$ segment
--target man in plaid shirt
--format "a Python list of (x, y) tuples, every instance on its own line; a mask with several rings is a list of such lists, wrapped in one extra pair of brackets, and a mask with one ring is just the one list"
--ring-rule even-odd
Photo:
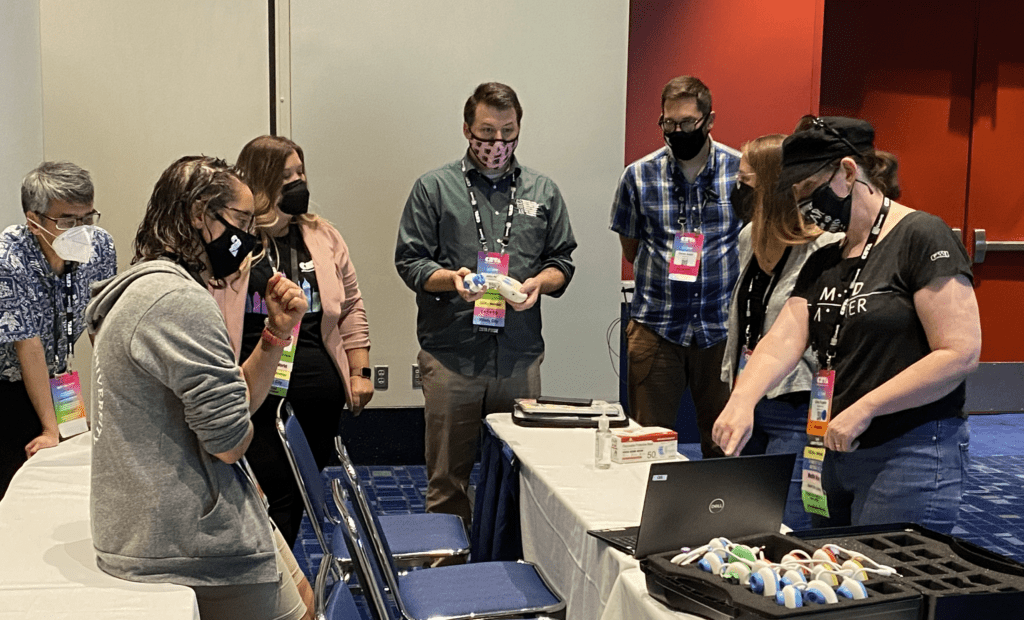
[(736, 182), (740, 153), (709, 138), (715, 119), (710, 90), (696, 77), (682, 76), (671, 80), (662, 91), (662, 113), (659, 123), (664, 135), (666, 146), (629, 165), (622, 174), (611, 214), (611, 229), (619, 234), (625, 259), (635, 265), (635, 290), (627, 333), (629, 366), (628, 385), (630, 414), (642, 424), (675, 428), (676, 413), (685, 388), (689, 386), (695, 403), (704, 457), (723, 455), (711, 439), (712, 425), (728, 399), (729, 388), (719, 377), (726, 336), (726, 323), (730, 296), (739, 273), (737, 239), (743, 223), (730, 202), (730, 194)]

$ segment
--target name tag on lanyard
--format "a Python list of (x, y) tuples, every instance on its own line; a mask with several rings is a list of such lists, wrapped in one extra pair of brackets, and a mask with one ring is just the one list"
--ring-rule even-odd
[(286, 397), (294, 364), (294, 359), (301, 325), (301, 321), (293, 329), (291, 336), (291, 342), (283, 351), (275, 372), (275, 376), (269, 394), (282, 397)]
[[(87, 416), (81, 389), (80, 379), (77, 370), (56, 375), (49, 380), (52, 401), (60, 437), (65, 439), (88, 431)], [(69, 364), (73, 353), (74, 331), (74, 308), (77, 302), (77, 295), (74, 289), (74, 276), (78, 265), (70, 263), (64, 275), (64, 308), (62, 329), (54, 328), (55, 367), (60, 365), (56, 350), (60, 345), (59, 333), (63, 332), (67, 345), (67, 354), (66, 363)], [(54, 307), (55, 323), (60, 314), (59, 309)]]
[(669, 267), (669, 276), (670, 280), (686, 282), (696, 282), (700, 267), (701, 257), (704, 241), (704, 234), (681, 231), (676, 233), (673, 246), (673, 250)]
[[(474, 305), (473, 324), (477, 330), (492, 333), (500, 333), (505, 324), (506, 304), (505, 300), (496, 289), (488, 289), (483, 297), (477, 300)], [(478, 255), (477, 273), (485, 275), (492, 274), (507, 276), (508, 272), (509, 255), (504, 253), (486, 252), (480, 251)]]
[(66, 439), (84, 432), (88, 430), (86, 411), (81, 391), (80, 379), (77, 370), (54, 377), (49, 380), (52, 399), (60, 437)]

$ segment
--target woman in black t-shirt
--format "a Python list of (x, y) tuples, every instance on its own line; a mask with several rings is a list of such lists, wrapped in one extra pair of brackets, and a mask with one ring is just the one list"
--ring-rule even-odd
[(978, 309), (972, 286), (970, 262), (963, 245), (941, 219), (886, 199), (895, 161), (874, 151), (872, 126), (861, 120), (832, 117), (817, 120), (810, 128), (787, 138), (783, 146), (783, 169), (778, 189), (793, 192), (804, 216), (826, 230), (847, 232), (846, 240), (822, 248), (808, 260), (783, 311), (752, 356), (714, 430), (713, 437), (729, 455), (739, 452), (750, 436), (749, 411), (768, 388), (794, 366), (809, 343), (820, 367), (815, 382), (830, 381), (827, 372), (834, 371), (830, 419), (822, 444), (828, 449), (820, 468), (820, 482), (829, 515), (814, 515), (815, 526), (912, 521), (948, 533), (956, 522), (969, 440), (964, 404), (964, 379), (978, 364), (981, 336)]
[(243, 277), (220, 294), (232, 340), (239, 339), (242, 358), (257, 344), (265, 318), (265, 308), (260, 291), (277, 270), (284, 273), (304, 290), (309, 308), (293, 336), (296, 343), (290, 374), (285, 385), (279, 375), (264, 405), (253, 414), (254, 438), (246, 456), (270, 502), (270, 514), (290, 545), (296, 539), (304, 506), (275, 427), (277, 404), (286, 396), (303, 428), (319, 469), (327, 465), (333, 453), (333, 444), (346, 404), (350, 415), (359, 415), (374, 393), (369, 368), (369, 327), (354, 268), (346, 244), (338, 230), (321, 217), (308, 212), (309, 200), (303, 151), (295, 142), (279, 136), (261, 136), (250, 141), (240, 152), (236, 165), (254, 193), (257, 223), (266, 245)]

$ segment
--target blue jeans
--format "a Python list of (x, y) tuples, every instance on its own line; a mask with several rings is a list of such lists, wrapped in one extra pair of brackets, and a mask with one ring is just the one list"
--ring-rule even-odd
[(942, 533), (949, 533), (956, 524), (969, 460), (969, 423), (964, 418), (950, 418), (926, 423), (880, 446), (843, 453), (828, 451), (823, 464), (822, 485), (827, 497), (830, 518), (811, 516), (815, 527), (912, 522)]
[(810, 516), (803, 508), (801, 492), (803, 461), (803, 449), (807, 442), (806, 433), (808, 403), (794, 404), (781, 400), (763, 398), (756, 405), (754, 411), (754, 423), (751, 438), (742, 451), (743, 455), (791, 453), (797, 453), (782, 523), (796, 530), (811, 528)]

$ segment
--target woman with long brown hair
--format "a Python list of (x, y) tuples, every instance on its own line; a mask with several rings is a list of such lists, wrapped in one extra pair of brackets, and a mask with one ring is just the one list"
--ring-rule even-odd
[[(741, 274), (733, 293), (729, 316), (727, 344), (722, 366), (722, 379), (731, 386), (763, 334), (767, 333), (789, 297), (800, 271), (808, 257), (823, 245), (840, 239), (841, 235), (825, 233), (803, 219), (792, 196), (777, 194), (774, 190), (781, 170), (783, 134), (761, 136), (743, 146), (736, 191), (739, 202), (749, 204), (753, 219), (739, 234)], [(801, 494), (802, 448), (806, 442), (805, 432), (814, 361), (809, 349), (790, 373), (772, 387), (754, 408), (752, 435), (741, 454), (798, 453), (783, 522), (794, 529), (809, 528), (810, 520), (802, 507)]]
[(242, 275), (214, 294), (224, 310), (232, 342), (243, 360), (258, 343), (267, 313), (262, 294), (268, 280), (281, 271), (304, 290), (309, 308), (296, 328), (290, 377), (279, 377), (266, 402), (253, 416), (254, 440), (246, 454), (271, 505), (271, 514), (290, 545), (296, 539), (304, 507), (275, 428), (277, 404), (286, 397), (304, 429), (320, 469), (328, 465), (344, 408), (344, 416), (358, 415), (374, 394), (369, 365), (369, 328), (356, 274), (346, 243), (337, 229), (323, 218), (309, 212), (309, 191), (306, 182), (305, 157), (302, 148), (287, 137), (259, 136), (244, 146), (235, 164), (254, 194), (257, 227), (262, 239), (257, 257)]

